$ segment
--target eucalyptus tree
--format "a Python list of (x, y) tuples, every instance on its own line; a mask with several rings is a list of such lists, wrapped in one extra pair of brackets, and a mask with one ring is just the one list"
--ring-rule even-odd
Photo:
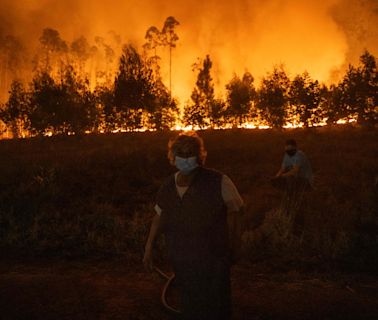
[(12, 35), (8, 35), (4, 37), (0, 37), (0, 97), (5, 96), (5, 93), (10, 89), (9, 84), (15, 79), (21, 78), (23, 72), (25, 68), (25, 64), (27, 59), (26, 54), (25, 48), (23, 44), (20, 39)]
[(172, 91), (172, 48), (176, 48), (176, 44), (179, 39), (178, 35), (176, 33), (176, 28), (180, 23), (172, 16), (170, 16), (165, 20), (164, 25), (162, 31), (162, 42), (164, 46), (168, 46), (169, 50), (169, 87), (171, 93)]
[[(96, 36), (95, 38), (95, 42), (97, 50), (93, 51), (97, 54), (97, 60), (102, 59), (105, 61), (105, 68), (101, 70), (96, 70), (96, 82), (105, 82), (106, 85), (110, 85), (113, 75), (113, 65), (116, 60), (116, 54), (114, 48), (109, 44), (107, 42), (104, 37)], [(103, 78), (102, 81), (99, 79)]]
[(148, 51), (150, 50), (153, 51), (153, 58), (157, 59), (157, 49), (158, 47), (163, 45), (162, 33), (157, 27), (153, 26), (146, 31), (145, 38), (146, 42), (143, 46), (144, 49)]
[(83, 35), (72, 42), (70, 47), (71, 53), (75, 61), (78, 65), (78, 67), (79, 75), (83, 78), (85, 78), (85, 67), (86, 63), (90, 57), (91, 55), (91, 47), (86, 39)]
[(39, 39), (41, 47), (41, 53), (42, 57), (38, 56), (36, 60), (36, 68), (44, 72), (61, 73), (63, 72), (65, 62), (66, 55), (68, 52), (68, 47), (65, 41), (61, 37), (58, 31), (54, 29), (50, 28), (46, 28), (42, 30), (42, 34)]
[(157, 27), (153, 26), (146, 31), (145, 38), (146, 42), (143, 46), (146, 63), (150, 64), (152, 68), (154, 71), (156, 77), (160, 77), (160, 67), (159, 63), (161, 59), (159, 55), (157, 50), (158, 48), (159, 47), (163, 45), (162, 38), (162, 33)]

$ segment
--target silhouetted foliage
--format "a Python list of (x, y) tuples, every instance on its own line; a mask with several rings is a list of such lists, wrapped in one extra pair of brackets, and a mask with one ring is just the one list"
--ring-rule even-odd
[(301, 75), (297, 75), (291, 83), (289, 95), (290, 95), (290, 103), (292, 108), (295, 115), (299, 117), (300, 122), (303, 122), (304, 126), (308, 127), (322, 120), (322, 116), (321, 103), (324, 96), (324, 87), (321, 86), (317, 80), (313, 80), (307, 72), (306, 72)]
[(122, 125), (119, 121), (120, 116), (117, 116), (117, 112), (114, 103), (114, 92), (113, 88), (110, 88), (106, 86), (97, 86), (94, 92), (96, 99), (96, 105), (99, 112), (102, 116), (102, 119), (98, 119), (101, 127), (101, 124), (105, 132), (110, 132), (114, 130)]
[(30, 121), (32, 133), (43, 134), (49, 131), (55, 134), (63, 133), (64, 134), (74, 133), (79, 134), (87, 130), (93, 130), (94, 124), (97, 118), (95, 100), (93, 94), (89, 91), (87, 82), (77, 79), (75, 72), (71, 66), (67, 66), (62, 76), (61, 83), (57, 83), (48, 73), (44, 72), (37, 74), (32, 83), (31, 108)]
[(96, 49), (92, 48), (93, 49), (93, 53), (98, 55), (96, 60), (101, 60), (105, 62), (105, 66), (96, 70), (96, 84), (98, 85), (100, 84), (111, 85), (113, 74), (112, 72), (113, 66), (116, 61), (116, 54), (114, 48), (102, 37), (97, 36), (95, 39)]
[(176, 34), (175, 30), (179, 23), (173, 16), (170, 16), (165, 20), (164, 25), (161, 33), (162, 37), (162, 42), (163, 46), (168, 46), (169, 48), (169, 55), (170, 59), (169, 64), (169, 91), (172, 92), (172, 49), (176, 47), (176, 43), (179, 39), (178, 35)]
[(53, 78), (46, 72), (40, 72), (33, 79), (32, 83), (31, 108), (32, 106), (30, 117), (29, 115), (31, 126), (31, 131), (36, 134), (44, 134), (48, 128), (53, 128), (58, 126), (58, 122), (56, 120), (58, 111), (59, 114), (60, 105), (59, 101), (60, 95), (59, 89)]
[(162, 35), (160, 30), (154, 26), (151, 26), (147, 31), (145, 36), (146, 42), (143, 46), (144, 50), (144, 54), (147, 58), (148, 52), (152, 51), (153, 52), (147, 60), (147, 64), (148, 62), (152, 67), (156, 74), (159, 74), (160, 70), (160, 66), (159, 64), (160, 58), (157, 53), (157, 49), (158, 47), (163, 45), (162, 40)]
[(150, 63), (144, 61), (135, 48), (131, 44), (124, 47), (123, 53), (120, 59), (119, 71), (115, 80), (114, 91), (114, 104), (118, 113), (126, 124), (126, 127), (135, 129), (143, 127), (144, 113), (153, 128), (160, 129), (167, 128), (177, 118), (172, 116), (177, 108), (175, 101), (171, 99), (168, 91), (164, 85), (158, 73), (153, 71)]
[(71, 52), (74, 58), (77, 62), (78, 63), (78, 67), (79, 75), (82, 76), (84, 75), (85, 65), (86, 61), (90, 58), (91, 54), (91, 48), (86, 38), (82, 36), (78, 38), (71, 43)]
[(333, 84), (324, 92), (325, 98), (325, 104), (323, 105), (323, 109), (326, 119), (327, 125), (335, 125), (338, 119), (346, 117), (348, 113), (347, 112), (342, 100), (342, 92), (339, 86)]
[[(262, 79), (261, 86), (255, 89), (253, 76), (247, 71), (241, 78), (235, 74), (225, 87), (225, 99), (215, 97), (213, 80), (211, 74), (212, 62), (209, 56), (193, 66), (197, 76), (196, 84), (181, 116), (177, 103), (171, 92), (172, 52), (179, 38), (176, 32), (179, 22), (171, 15), (165, 20), (161, 29), (151, 26), (146, 33), (142, 56), (133, 45), (125, 45), (121, 51), (121, 37), (112, 31), (105, 36), (96, 36), (92, 44), (84, 37), (77, 38), (68, 46), (57, 29), (45, 28), (39, 38), (39, 46), (35, 56), (33, 73), (25, 73), (23, 68), (27, 61), (27, 53), (20, 39), (12, 35), (0, 34), (0, 101), (7, 91), (6, 102), (1, 105), (0, 119), (14, 137), (38, 134), (69, 134), (76, 133), (147, 129), (166, 130), (178, 124), (177, 119), (182, 118), (184, 124), (202, 128), (218, 128), (224, 126), (238, 127), (244, 124), (266, 124), (279, 129), (287, 123), (303, 123), (306, 128), (326, 121), (330, 125), (341, 119), (356, 119), (359, 124), (373, 126), (377, 124), (378, 116), (377, 98), (378, 90), (377, 62), (375, 57), (367, 51), (363, 53), (357, 66), (350, 65), (341, 81), (328, 87), (311, 78), (307, 72), (296, 76), (291, 82), (283, 67), (276, 67)], [(165, 84), (161, 76), (159, 48), (169, 49), (169, 87)], [(20, 81), (21, 77), (32, 80), (26, 90)]]
[(154, 53), (150, 56), (149, 61), (152, 65), (154, 70), (158, 73), (160, 69), (159, 62), (160, 58), (157, 54), (157, 47), (169, 47), (169, 91), (171, 96), (172, 86), (172, 49), (176, 47), (176, 44), (179, 38), (175, 30), (179, 23), (173, 16), (167, 17), (161, 30), (154, 26), (152, 26), (146, 31), (145, 37), (146, 43), (142, 46), (146, 52), (151, 51)]
[(61, 38), (59, 33), (57, 30), (50, 28), (45, 28), (42, 33), (39, 39), (41, 46), (41, 55), (36, 57), (35, 62), (35, 69), (40, 70), (43, 72), (54, 72), (56, 68), (58, 72), (63, 72), (63, 60), (62, 55), (68, 52), (68, 47), (65, 41)]
[(225, 116), (226, 112), (226, 106), (225, 102), (221, 99), (215, 99), (211, 101), (209, 113), (209, 117), (210, 127), (215, 128), (223, 126), (226, 122)]
[(157, 56), (157, 48), (162, 45), (162, 35), (158, 28), (154, 26), (151, 26), (147, 31), (145, 37), (146, 42), (143, 46), (145, 50), (152, 50), (154, 51), (154, 55)]
[(226, 85), (227, 97), (227, 107), (226, 111), (227, 117), (227, 121), (235, 126), (241, 125), (251, 119), (251, 111), (256, 94), (253, 82), (255, 81), (251, 73), (245, 72), (242, 79), (235, 74), (232, 80)]
[(169, 129), (173, 127), (178, 117), (178, 112), (177, 103), (173, 98), (172, 100), (168, 90), (160, 78), (155, 79), (154, 85), (155, 107), (153, 111), (148, 113), (148, 121), (149, 126), (153, 129), (161, 130), (165, 130)]
[(378, 96), (378, 79), (376, 61), (375, 57), (366, 51), (360, 58), (360, 65), (357, 67), (350, 65), (343, 79), (339, 85), (339, 89), (342, 93), (341, 100), (344, 108), (348, 111), (348, 117), (357, 117), (358, 123), (373, 125), (378, 121), (378, 110), (377, 106)]
[(28, 93), (26, 92), (22, 83), (18, 80), (14, 80), (11, 85), (11, 88), (8, 101), (4, 106), (0, 113), (0, 118), (7, 126), (11, 128), (12, 134), (14, 138), (20, 137), (22, 132), (29, 129), (29, 122), (28, 118), (30, 105), (30, 101)]
[(123, 50), (123, 53), (120, 59), (119, 70), (115, 80), (115, 105), (119, 111), (136, 110), (141, 110), (154, 111), (153, 81), (152, 70), (148, 68), (135, 48), (131, 45), (126, 45)]
[(20, 39), (14, 36), (10, 35), (3, 37), (0, 34), (0, 66), (1, 64), (0, 73), (0, 99), (5, 91), (9, 91), (9, 85), (12, 81), (16, 79), (21, 78), (21, 71), (23, 70), (27, 54), (23, 44)]
[(212, 62), (208, 54), (201, 64), (200, 62), (194, 65), (194, 70), (198, 71), (196, 85), (191, 95), (192, 104), (185, 106), (184, 115), (184, 124), (189, 125), (197, 126), (201, 128), (204, 128), (210, 124), (210, 120), (212, 107), (215, 103), (214, 92), (214, 87), (211, 75), (210, 73), (212, 65)]
[(289, 102), (289, 95), (290, 81), (283, 67), (275, 67), (272, 73), (269, 73), (262, 81), (257, 97), (257, 107), (262, 111), (262, 115), (269, 125), (276, 128), (281, 128), (285, 124), (286, 116), (287, 116), (286, 112)]

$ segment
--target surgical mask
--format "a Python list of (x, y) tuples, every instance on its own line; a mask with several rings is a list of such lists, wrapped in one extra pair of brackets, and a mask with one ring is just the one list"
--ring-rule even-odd
[(294, 156), (296, 154), (297, 150), (295, 149), (290, 149), (292, 150), (287, 150), (286, 153), (290, 156)]
[(184, 174), (188, 174), (196, 168), (198, 167), (197, 157), (195, 156), (187, 158), (183, 158), (178, 156), (175, 156), (175, 164), (178, 169), (179, 170)]

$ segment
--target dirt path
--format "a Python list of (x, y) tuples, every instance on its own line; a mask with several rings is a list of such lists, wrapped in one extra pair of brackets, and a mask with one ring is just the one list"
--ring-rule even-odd
[[(149, 274), (122, 261), (100, 262), (79, 262), (45, 261), (24, 263), (4, 261), (0, 263), (0, 319), (71, 319), (147, 319), (166, 320), (175, 318), (164, 310), (159, 301), (163, 281), (155, 274)], [(320, 275), (292, 273), (264, 273), (251, 266), (238, 266), (233, 269), (232, 279), (234, 306), (234, 319), (346, 319), (377, 319), (378, 311), (378, 281), (376, 277), (359, 275), (330, 277), (326, 275)]]

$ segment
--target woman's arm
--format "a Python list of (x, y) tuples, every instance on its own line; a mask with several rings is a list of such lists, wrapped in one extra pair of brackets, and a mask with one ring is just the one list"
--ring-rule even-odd
[(148, 238), (145, 247), (145, 251), (143, 261), (143, 263), (145, 267), (148, 271), (152, 271), (154, 267), (153, 262), (153, 249), (156, 239), (160, 233), (160, 215), (156, 213), (153, 219)]

